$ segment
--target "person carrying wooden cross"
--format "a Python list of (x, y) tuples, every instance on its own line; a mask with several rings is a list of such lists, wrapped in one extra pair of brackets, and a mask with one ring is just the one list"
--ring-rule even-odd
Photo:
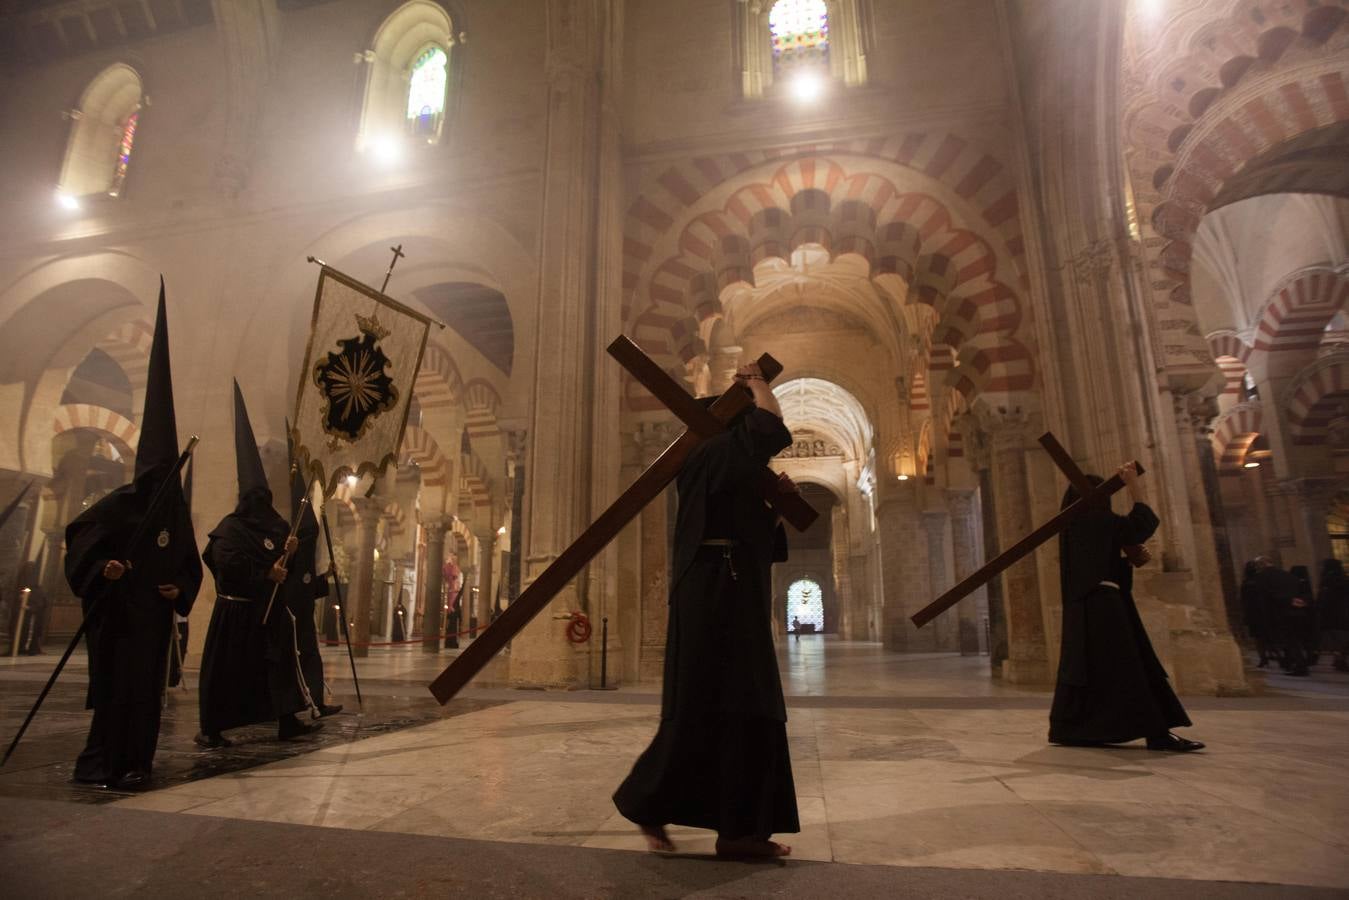
[[(1128, 515), (1113, 514), (1108, 496), (1099, 497), (1060, 533), (1060, 567), (1063, 610), (1060, 664), (1050, 716), (1049, 742), (1069, 746), (1102, 746), (1145, 738), (1149, 750), (1188, 752), (1202, 749), (1205, 744), (1176, 736), (1169, 729), (1193, 724), (1173, 690), (1144, 628), (1131, 592), (1133, 565), (1142, 565), (1149, 557), (1140, 546), (1155, 532), (1160, 520), (1147, 504), (1135, 464), (1129, 462), (1118, 471), (1133, 504)], [(1076, 486), (1069, 485), (1060, 508), (1067, 509), (1081, 497)], [(1085, 479), (1094, 487), (1104, 480), (1089, 474)]]
[[(755, 487), (765, 464), (792, 441), (777, 402), (755, 363), (739, 368), (735, 381), (751, 390), (754, 402), (728, 423), (725, 431), (707, 439), (689, 454), (678, 474), (678, 507), (671, 574), (661, 720), (658, 731), (613, 797), (618, 810), (641, 829), (653, 851), (674, 851), (665, 826), (673, 824), (716, 830), (718, 855), (776, 857), (789, 855), (790, 847), (770, 840), (773, 834), (800, 831), (785, 725), (786, 711), (772, 636), (771, 563), (786, 559), (786, 537), (778, 516)], [(778, 490), (787, 495), (797, 489), (785, 474), (779, 477)]]

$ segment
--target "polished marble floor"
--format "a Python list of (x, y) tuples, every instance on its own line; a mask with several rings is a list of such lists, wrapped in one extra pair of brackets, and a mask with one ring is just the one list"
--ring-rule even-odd
[[(1210, 745), (1205, 753), (1176, 757), (1133, 747), (1106, 750), (1057, 748), (1045, 744), (1047, 693), (1002, 685), (986, 677), (987, 659), (885, 653), (878, 646), (811, 637), (779, 648), (790, 710), (789, 732), (803, 831), (788, 838), (797, 858), (883, 865), (1089, 873), (1349, 887), (1349, 678), (1322, 666), (1310, 680), (1257, 673), (1253, 698), (1186, 698), (1196, 725), (1190, 732)], [(534, 692), (476, 684), (445, 710), (434, 705), (423, 685), (446, 661), (411, 650), (381, 653), (359, 662), (368, 708), (309, 746), (275, 744), (260, 733), (214, 772), (208, 755), (178, 747), (190, 716), (169, 730), (170, 754), (190, 755), (196, 776), (160, 776), (156, 791), (113, 799), (121, 807), (190, 815), (522, 843), (642, 850), (632, 827), (614, 812), (609, 795), (657, 726), (657, 685), (628, 686), (616, 691)], [(39, 757), (68, 742), (79, 713), (65, 708), (66, 728), (25, 749), (24, 778), (0, 774), (0, 794), (54, 792), (68, 759), (44, 763)], [(5, 724), (13, 720), (15, 687), (40, 688), (41, 669), (27, 663), (0, 668)], [(675, 828), (680, 849), (695, 853), (711, 850), (711, 833)], [(350, 688), (335, 651), (327, 663), (334, 688), (344, 701)]]

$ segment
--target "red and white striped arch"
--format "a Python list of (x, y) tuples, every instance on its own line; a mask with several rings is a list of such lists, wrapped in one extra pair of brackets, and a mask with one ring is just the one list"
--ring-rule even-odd
[(1298, 376), (1290, 387), (1290, 399), (1287, 412), (1292, 443), (1299, 445), (1318, 445), (1326, 442), (1327, 427), (1333, 419), (1343, 416), (1349, 408), (1349, 353), (1338, 353), (1318, 361)]
[(1243, 391), (1243, 384), (1247, 371), (1247, 361), (1252, 350), (1234, 331), (1222, 331), (1209, 334), (1207, 340), (1215, 361), (1224, 375), (1224, 385), (1221, 395), (1240, 397)]
[(1275, 290), (1262, 315), (1255, 334), (1254, 349), (1261, 352), (1315, 351), (1324, 338), (1326, 327), (1334, 316), (1349, 303), (1349, 267), (1342, 267), (1338, 270), (1325, 266), (1313, 266), (1293, 273)]
[(475, 454), (460, 454), (461, 462), (461, 483), (464, 493), (476, 515), (485, 512), (490, 506), (490, 480), (484, 464)]
[(85, 429), (97, 432), (115, 444), (125, 460), (133, 460), (141, 433), (135, 423), (113, 410), (88, 404), (65, 404), (57, 408), (52, 427), (54, 436), (70, 430)]
[(475, 379), (465, 385), (463, 396), (466, 409), (466, 426), (471, 441), (475, 438), (491, 437), (499, 433), (498, 414), (501, 404), (501, 399), (494, 386), (485, 380)]
[(109, 356), (122, 370), (127, 377), (132, 389), (132, 409), (138, 413), (142, 410), (148, 375), (149, 354), (153, 336), (152, 326), (147, 321), (139, 320), (121, 326), (97, 344), (97, 348)]
[(1258, 401), (1236, 405), (1215, 419), (1211, 443), (1220, 474), (1235, 474), (1241, 471), (1247, 451), (1259, 436), (1262, 423), (1261, 407)]
[(428, 341), (414, 386), (422, 410), (446, 409), (454, 406), (460, 401), (463, 391), (463, 382), (457, 366), (446, 350), (438, 345)]
[(452, 472), (452, 464), (446, 459), (434, 437), (426, 430), (418, 426), (408, 426), (404, 432), (402, 450), (408, 460), (418, 466), (423, 487), (442, 487), (449, 483)]

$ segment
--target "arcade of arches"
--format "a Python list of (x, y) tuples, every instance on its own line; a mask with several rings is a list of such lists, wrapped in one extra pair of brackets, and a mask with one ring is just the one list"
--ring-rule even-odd
[[(431, 336), (397, 469), (330, 500), (359, 644), (391, 641), (400, 601), (409, 636), (430, 652), (509, 602), (679, 431), (669, 414), (602, 353), (609, 338), (626, 332), (694, 393), (721, 391), (742, 362), (769, 351), (786, 366), (775, 388), (795, 442), (775, 460), (823, 514), (775, 574), (775, 619), (786, 633), (792, 584), (817, 586), (820, 631), (894, 650), (987, 654), (989, 676), (1031, 686), (1052, 681), (1059, 637), (1057, 549), (1052, 542), (921, 631), (907, 617), (1056, 510), (1064, 481), (1034, 441), (1049, 428), (1089, 471), (1141, 459), (1161, 521), (1155, 564), (1138, 572), (1138, 603), (1161, 658), (1185, 693), (1244, 692), (1235, 586), (1242, 562), (1260, 553), (1311, 566), (1349, 553), (1349, 18), (1344, 2), (1245, 0), (962, 0), (922, 3), (827, 0), (828, 36), (770, 32), (771, 4), (708, 0), (444, 1), (271, 0), (178, 4), (176, 14), (111, 33), (101, 12), (137, 6), (88, 0), (6, 5), (0, 230), (0, 502), (37, 483), (0, 538), (0, 591), (11, 597), (21, 563), (34, 560), (49, 596), (49, 637), (72, 634), (80, 609), (61, 578), (62, 528), (84, 505), (127, 478), (135, 452), (157, 278), (166, 278), (180, 428), (201, 437), (191, 495), (199, 538), (234, 502), (230, 383), (240, 380), (280, 496), (286, 468), (283, 423), (295, 394), (316, 274), (306, 255), (373, 282), (402, 245), (388, 292), (447, 324)], [(512, 645), (504, 677), (519, 685), (582, 686), (598, 677), (597, 642), (570, 644), (559, 613), (609, 618), (611, 680), (660, 677), (673, 496), (652, 505)], [(204, 637), (210, 594), (193, 611), (193, 641)], [(193, 60), (222, 77), (186, 77)]]

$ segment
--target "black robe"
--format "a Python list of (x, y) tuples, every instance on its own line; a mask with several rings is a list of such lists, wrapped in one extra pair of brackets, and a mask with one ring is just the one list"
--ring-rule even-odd
[(316, 623), (316, 603), (327, 598), (329, 591), (328, 579), (316, 570), (318, 530), (311, 516), (306, 516), (297, 534), (298, 547), (289, 564), (287, 580), (283, 587), (286, 607), (293, 616), (294, 638), (298, 649), (300, 670), (310, 698), (315, 705), (323, 705), (326, 696), (324, 676)]
[[(674, 546), (660, 729), (613, 797), (622, 815), (641, 826), (675, 824), (711, 829), (730, 839), (800, 831), (785, 725), (786, 713), (772, 635), (770, 568), (786, 556), (785, 532), (755, 489), (759, 472), (772, 456), (791, 443), (791, 435), (777, 415), (753, 408), (722, 433), (707, 440), (690, 455), (678, 477), (679, 506)], [(701, 545), (713, 538), (739, 541), (732, 550)]]
[[(1061, 652), (1057, 683), (1050, 715), (1050, 742), (1093, 742), (1116, 743), (1165, 734), (1169, 729), (1191, 723), (1151, 645), (1132, 596), (1132, 568), (1120, 548), (1147, 541), (1160, 522), (1150, 507), (1137, 502), (1125, 517), (1105, 509), (1088, 511), (1066, 528), (1060, 538), (1060, 561), (1063, 610)], [(1115, 583), (1118, 588), (1101, 585), (1102, 580)]]
[[(266, 512), (245, 513), (241, 506), (212, 530), (203, 558), (215, 579), (217, 597), (203, 650), (199, 699), (201, 732), (214, 736), (225, 730), (281, 718), (307, 708), (295, 651), (295, 631), (285, 608), (285, 598), (280, 591), (267, 624), (262, 621), (275, 584), (266, 575), (283, 553), (288, 531), (287, 523), (268, 508)], [(289, 567), (288, 581), (299, 576), (299, 568)]]
[[(188, 510), (180, 495), (169, 497), (137, 548), (127, 543), (140, 526), (156, 488), (167, 475), (167, 467), (157, 467), (100, 500), (67, 526), (65, 572), (73, 592), (80, 597), (85, 622), (90, 674), (85, 707), (95, 710), (87, 742), (76, 763), (75, 776), (84, 781), (113, 781), (132, 771), (151, 772), (158, 737), (172, 631), (174, 611), (187, 616), (193, 605), (203, 577)], [(109, 559), (129, 560), (133, 568), (116, 581), (104, 579), (102, 572)], [(172, 602), (159, 595), (160, 584), (176, 584), (180, 593)]]

